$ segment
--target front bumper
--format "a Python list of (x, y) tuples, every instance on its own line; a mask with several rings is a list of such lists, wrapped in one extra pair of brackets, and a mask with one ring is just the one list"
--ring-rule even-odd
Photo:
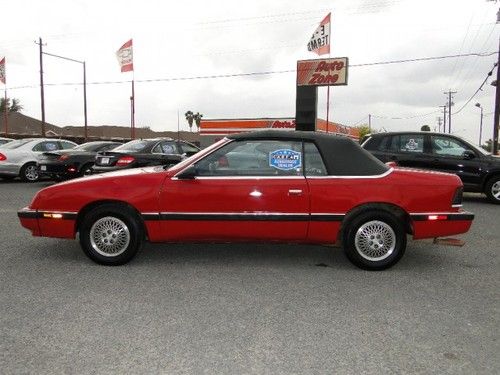
[(30, 230), (33, 236), (40, 236), (62, 238), (75, 238), (77, 213), (75, 212), (50, 211), (30, 209), (28, 206), (18, 211), (18, 216), (22, 226), (27, 229)]

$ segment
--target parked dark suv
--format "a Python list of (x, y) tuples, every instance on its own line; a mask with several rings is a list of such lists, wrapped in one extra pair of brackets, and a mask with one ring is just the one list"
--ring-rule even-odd
[(485, 193), (493, 203), (500, 204), (500, 157), (494, 156), (462, 139), (454, 135), (428, 132), (391, 132), (385, 133), (369, 134), (362, 142), (362, 147), (384, 162), (394, 161), (399, 166), (433, 170), (457, 174), (463, 182), (465, 191)]

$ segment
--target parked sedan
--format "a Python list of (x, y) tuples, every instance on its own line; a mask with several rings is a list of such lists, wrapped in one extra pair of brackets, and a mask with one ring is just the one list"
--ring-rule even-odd
[(10, 142), (4, 145), (0, 149), (0, 177), (7, 179), (12, 179), (19, 176), (23, 181), (30, 182), (38, 181), (39, 177), (37, 162), (38, 157), (44, 152), (68, 149), (75, 147), (76, 143), (70, 141), (58, 139), (38, 138), (27, 138)]
[(184, 141), (176, 140), (169, 138), (157, 138), (155, 139), (140, 139), (131, 141), (122, 145), (111, 151), (102, 152), (98, 153), (95, 159), (95, 164), (93, 168), (93, 173), (99, 173), (131, 168), (160, 165), (172, 165), (198, 152), (199, 148), (194, 145)]
[(58, 181), (83, 176), (91, 173), (95, 160), (95, 156), (100, 152), (114, 149), (123, 143), (105, 141), (95, 141), (82, 144), (72, 149), (47, 152), (42, 153), (38, 159), (39, 175), (46, 176)]
[(361, 268), (376, 270), (387, 268), (397, 263), (404, 254), (408, 233), (415, 239), (433, 238), (465, 233), (471, 226), (474, 215), (461, 209), (462, 183), (458, 177), (450, 174), (394, 169), (385, 165), (348, 138), (312, 132), (266, 131), (232, 135), (167, 170), (162, 167), (139, 168), (92, 176), (55, 185), (39, 191), (29, 206), (18, 212), (21, 224), (36, 236), (74, 238), (77, 233), (83, 250), (88, 257), (101, 264), (116, 265), (128, 262), (137, 252), (145, 239), (154, 242), (215, 241), (242, 241), (332, 244), (341, 241), (348, 259)]
[(0, 147), (5, 144), (12, 141), (14, 140), (10, 138), (0, 137)]
[(361, 145), (383, 162), (395, 161), (398, 166), (426, 169), (456, 174), (462, 179), (465, 191), (485, 193), (492, 203), (500, 204), (500, 157), (492, 155), (459, 137), (447, 134), (424, 132), (392, 132), (373, 134), (369, 135)]

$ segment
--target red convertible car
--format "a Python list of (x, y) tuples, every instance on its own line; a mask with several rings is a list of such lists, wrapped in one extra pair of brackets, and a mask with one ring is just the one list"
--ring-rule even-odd
[(405, 251), (408, 233), (415, 239), (434, 238), (464, 233), (469, 231), (474, 215), (462, 210), (462, 183), (457, 176), (443, 173), (394, 168), (384, 164), (348, 138), (310, 132), (264, 131), (230, 136), (172, 167), (145, 167), (86, 177), (48, 187), (38, 192), (29, 206), (17, 212), (21, 222), (35, 236), (75, 238), (76, 234), (86, 255), (98, 263), (109, 265), (124, 264), (134, 257), (143, 242), (220, 241), (261, 241), (328, 244), (341, 243), (348, 258), (358, 267), (374, 270), (389, 268), (400, 260)]

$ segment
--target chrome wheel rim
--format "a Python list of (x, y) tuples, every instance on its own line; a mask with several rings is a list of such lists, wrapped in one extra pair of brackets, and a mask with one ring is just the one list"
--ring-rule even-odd
[(494, 183), (491, 188), (491, 192), (493, 196), (496, 200), (500, 200), (500, 180)]
[(115, 217), (107, 216), (96, 221), (92, 226), (90, 230), (90, 242), (93, 249), (101, 255), (108, 257), (115, 257), (123, 253), (127, 248), (130, 242), (130, 233), (126, 224), (121, 220)]
[(392, 254), (396, 246), (396, 235), (391, 226), (384, 222), (376, 220), (364, 223), (357, 231), (355, 237), (355, 247), (358, 253), (364, 258), (370, 261), (379, 261), (387, 258)]
[(36, 181), (38, 178), (38, 171), (36, 166), (34, 165), (29, 165), (25, 170), (25, 177), (30, 181)]

